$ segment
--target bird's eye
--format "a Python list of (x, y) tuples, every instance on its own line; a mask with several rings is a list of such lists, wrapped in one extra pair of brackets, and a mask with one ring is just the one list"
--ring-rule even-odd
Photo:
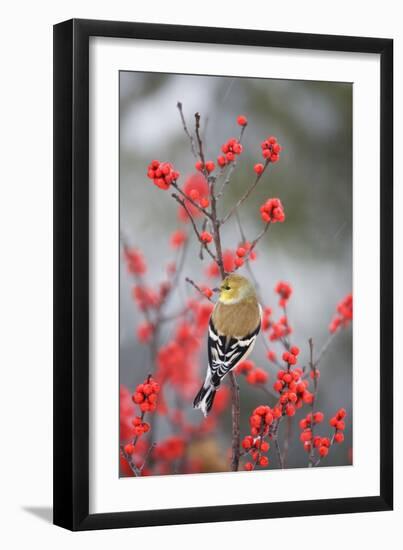
[(230, 290), (230, 286), (227, 285), (223, 288), (225, 288), (225, 290)]

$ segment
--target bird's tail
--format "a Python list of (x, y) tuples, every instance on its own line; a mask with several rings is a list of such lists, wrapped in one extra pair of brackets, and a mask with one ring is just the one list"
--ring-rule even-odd
[(216, 388), (212, 385), (206, 380), (206, 381), (200, 389), (195, 398), (193, 403), (193, 407), (202, 411), (205, 418), (211, 409), (213, 404), (216, 392)]

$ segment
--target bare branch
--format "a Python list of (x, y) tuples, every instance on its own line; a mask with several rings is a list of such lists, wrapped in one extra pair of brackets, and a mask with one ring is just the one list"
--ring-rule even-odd
[(177, 196), (179, 195), (173, 194), (172, 195), (172, 196), (185, 210), (192, 224), (195, 233), (199, 241), (204, 248), (214, 261), (217, 261), (216, 257), (206, 244), (202, 239), (195, 222), (194, 219), (186, 205), (184, 201)]
[(192, 135), (190, 133), (187, 127), (185, 118), (183, 112), (182, 103), (178, 101), (177, 103), (177, 107), (180, 115), (182, 124), (184, 131), (188, 138), (190, 142), (191, 150), (193, 155), (196, 159), (198, 158), (195, 147), (194, 139)]
[(197, 143), (198, 143), (199, 155), (201, 161), (203, 165), (203, 169), (205, 170), (204, 168), (205, 162), (205, 158), (203, 148), (202, 140), (200, 134), (200, 119), (201, 117), (199, 112), (195, 113), (195, 128)]
[(257, 176), (254, 182), (248, 189), (231, 209), (224, 217), (221, 221), (221, 224), (224, 224), (235, 212), (250, 195), (256, 187), (263, 175), (269, 163), (269, 160), (266, 160), (264, 166), (264, 170), (259, 174)]

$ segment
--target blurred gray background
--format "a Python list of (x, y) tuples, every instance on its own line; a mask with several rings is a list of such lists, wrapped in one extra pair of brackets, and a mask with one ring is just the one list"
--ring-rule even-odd
[[(132, 246), (138, 246), (144, 251), (149, 269), (149, 280), (157, 282), (163, 279), (166, 261), (173, 255), (168, 246), (169, 234), (178, 227), (176, 203), (165, 193), (155, 187), (145, 176), (148, 163), (154, 158), (171, 161), (181, 173), (180, 184), (194, 171), (194, 161), (175, 105), (181, 100), (189, 127), (193, 127), (193, 116), (196, 111), (201, 112), (207, 158), (216, 159), (222, 143), (240, 133), (235, 120), (238, 114), (246, 114), (249, 122), (243, 141), (244, 149), (222, 205), (224, 210), (236, 200), (253, 179), (253, 164), (261, 161), (260, 141), (275, 134), (283, 148), (280, 161), (271, 167), (241, 211), (241, 218), (247, 237), (252, 239), (262, 228), (258, 207), (269, 197), (281, 197), (286, 215), (286, 223), (274, 225), (258, 246), (258, 260), (252, 265), (266, 303), (273, 308), (277, 319), (280, 314), (273, 288), (279, 279), (292, 283), (294, 290), (288, 309), (290, 322), (294, 328), (292, 342), (300, 347), (303, 364), (308, 358), (308, 338), (313, 337), (317, 351), (328, 338), (328, 326), (339, 300), (352, 290), (352, 83), (339, 83), (120, 72), (120, 228)], [(339, 465), (351, 463), (352, 431), (352, 329), (340, 331), (322, 362), (318, 406), (329, 418), (340, 407), (345, 407), (348, 413), (345, 443), (332, 449), (330, 463)], [(135, 338), (136, 327), (142, 319), (131, 297), (132, 281), (122, 261), (120, 299), (120, 381), (132, 390), (148, 372), (148, 351)], [(241, 380), (242, 435), (248, 434), (248, 416), (251, 409), (264, 401), (264, 394)], [(296, 467), (306, 463), (306, 456), (299, 441), (297, 420), (309, 411), (304, 407), (298, 414), (294, 423), (295, 436), (291, 439), (288, 467)], [(191, 251), (187, 258), (184, 274), (200, 282), (204, 268), (196, 253)], [(267, 363), (263, 343), (259, 340), (250, 358), (270, 372), (272, 386), (275, 370)], [(237, 227), (234, 222), (223, 227), (224, 247), (235, 247), (238, 241)], [(223, 416), (223, 433), (220, 442), (224, 453), (228, 446), (230, 435), (230, 411)], [(181, 302), (179, 292), (170, 301), (175, 311)], [(181, 293), (192, 294), (187, 284), (181, 281)], [(159, 422), (159, 436), (167, 435), (167, 427)], [(327, 422), (319, 432), (327, 435)], [(278, 344), (272, 348), (280, 353), (282, 347)], [(188, 415), (197, 414), (189, 405)]]

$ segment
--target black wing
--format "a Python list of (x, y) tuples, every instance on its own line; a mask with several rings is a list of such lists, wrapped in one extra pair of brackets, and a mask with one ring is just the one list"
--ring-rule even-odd
[(208, 356), (211, 378), (211, 382), (214, 386), (218, 386), (225, 375), (237, 365), (254, 345), (261, 326), (260, 322), (254, 331), (241, 339), (233, 338), (229, 338), (218, 334), (211, 318), (208, 333)]

